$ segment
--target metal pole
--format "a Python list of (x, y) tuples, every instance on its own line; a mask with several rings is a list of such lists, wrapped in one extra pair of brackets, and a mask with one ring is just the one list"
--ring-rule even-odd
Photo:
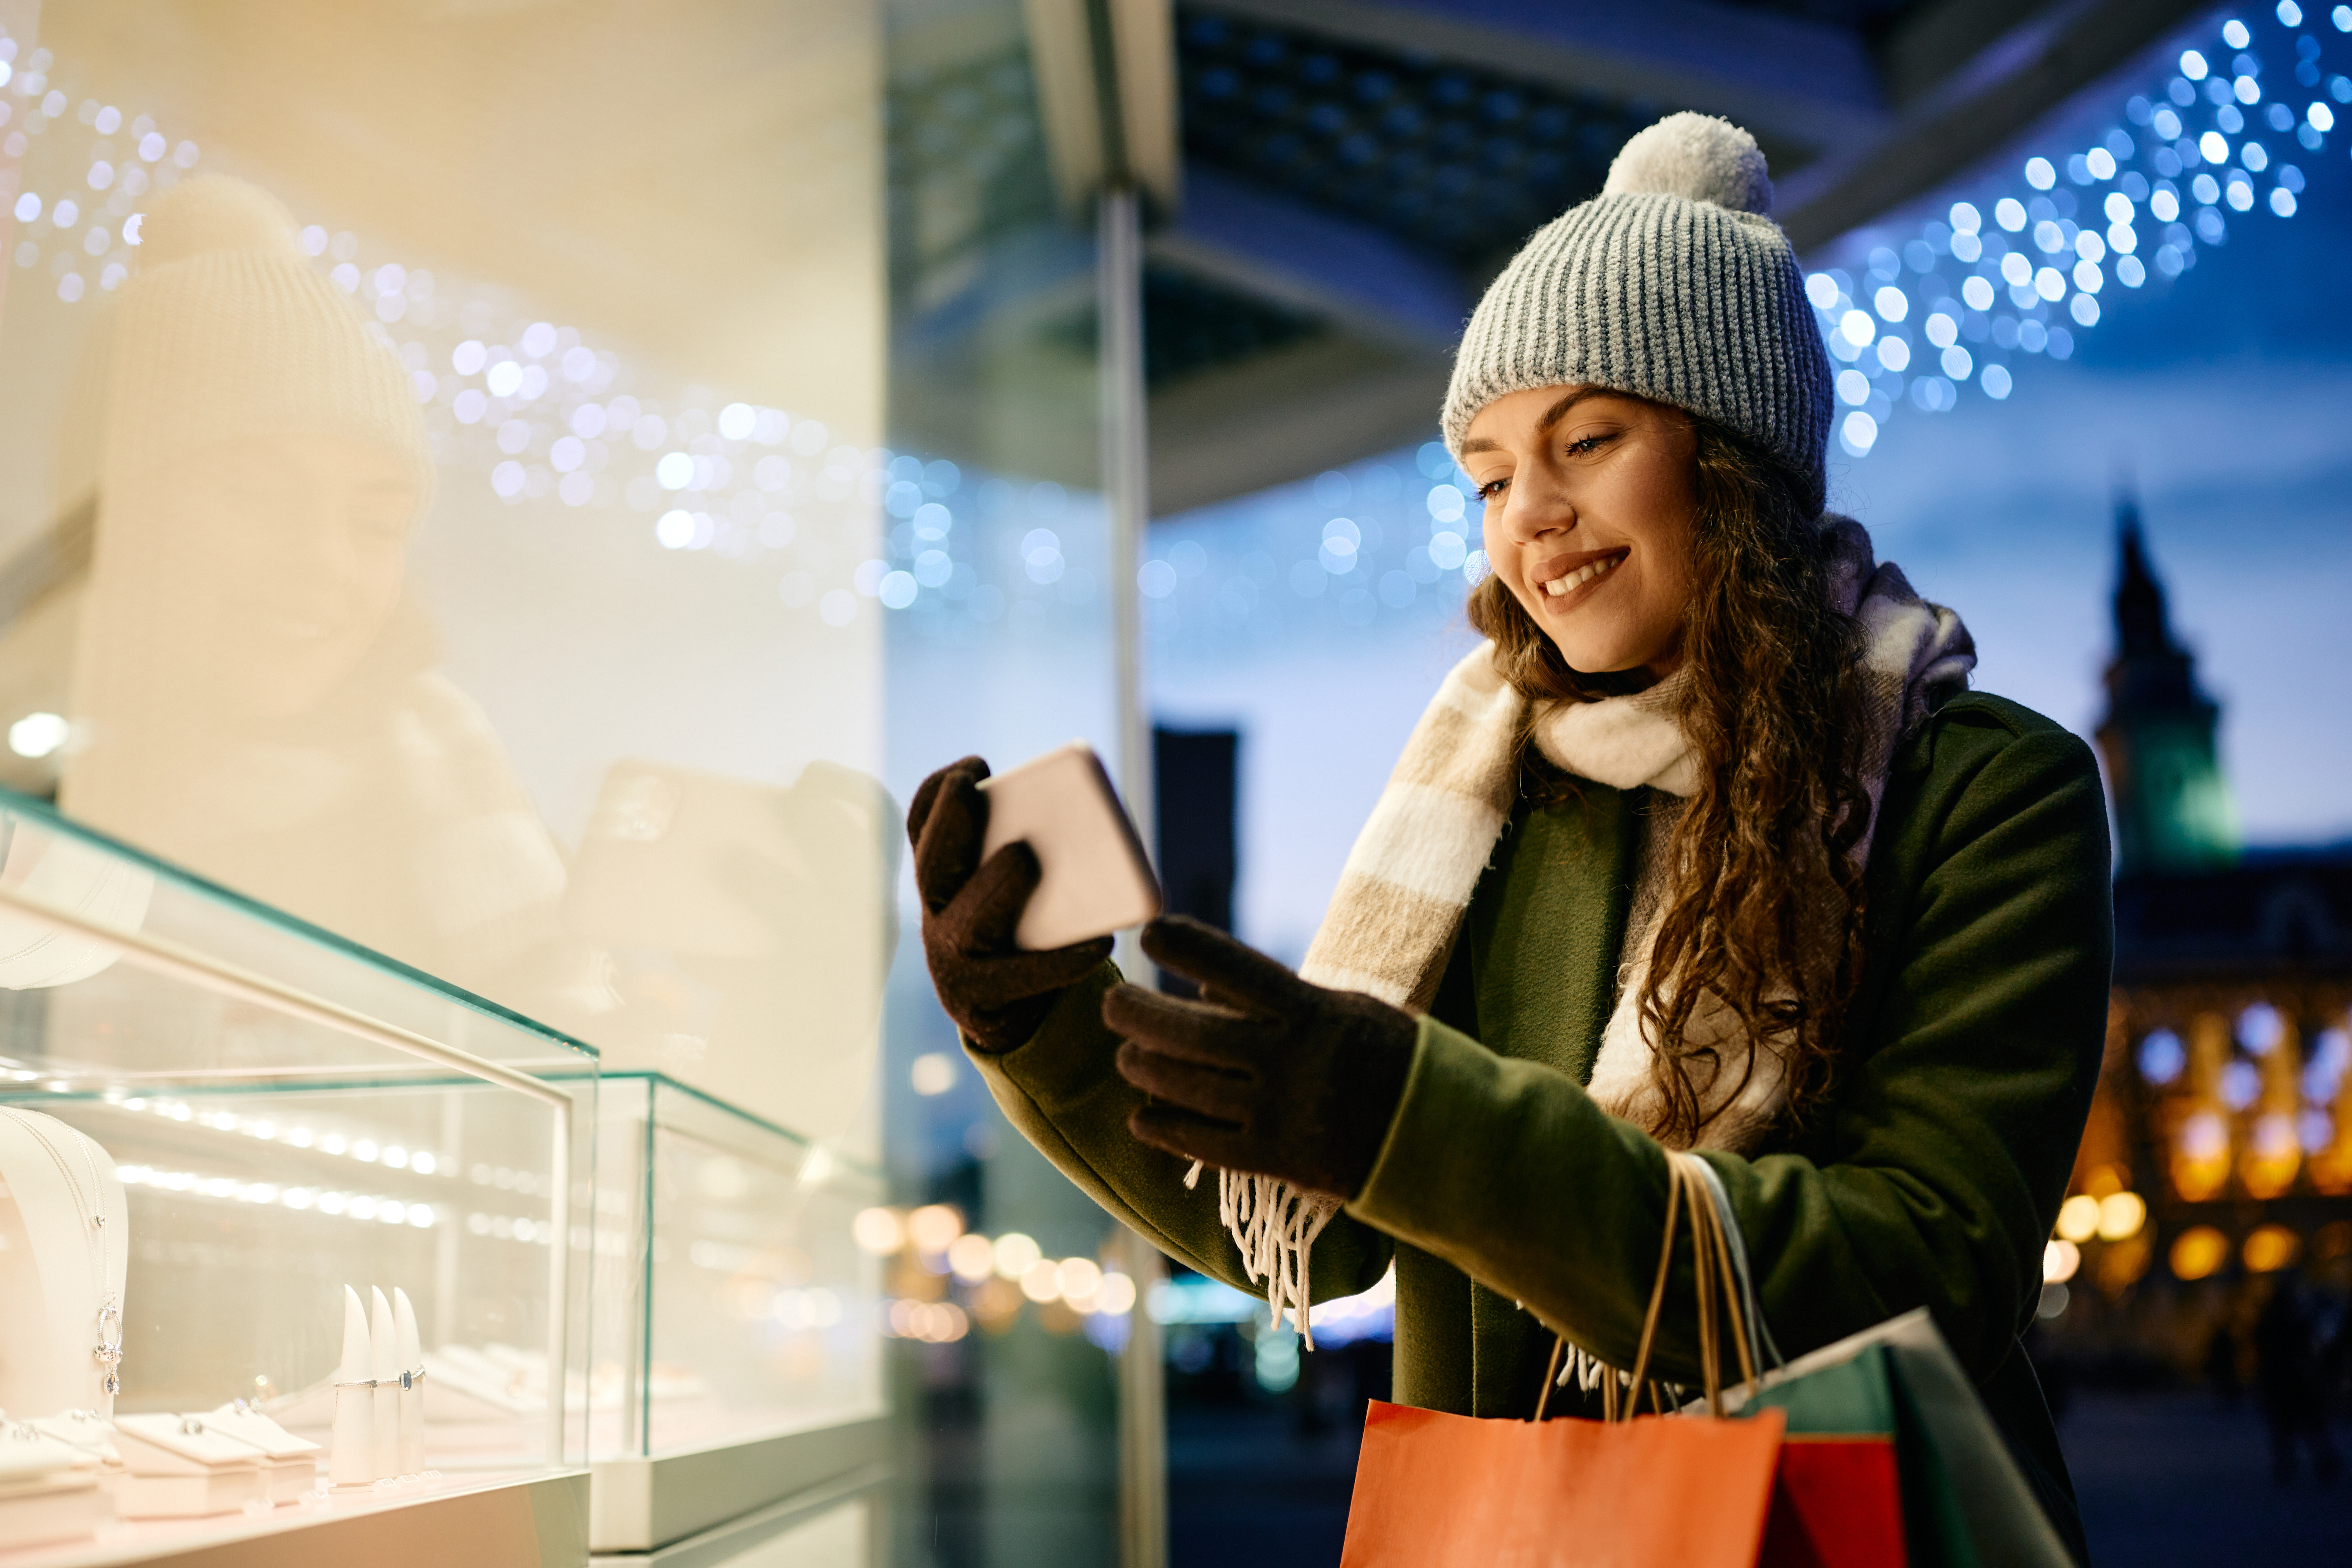
[(1098, 198), (1099, 413), (1101, 479), (1109, 533), (1119, 787), (1147, 846), (1156, 838), (1150, 723), (1144, 693), (1142, 633), (1138, 574), (1149, 507), (1139, 198), (1133, 189), (1124, 185), (1107, 188)]
[(1123, 1229), (1118, 1237), (1137, 1294), (1129, 1313), (1129, 1336), (1118, 1364), (1120, 1427), (1121, 1568), (1166, 1568), (1169, 1538), (1166, 1469), (1163, 1352), (1160, 1326), (1149, 1310), (1154, 1287), (1165, 1279), (1165, 1259), (1152, 1242), (1134, 1231)]
[[(1150, 727), (1144, 682), (1142, 630), (1138, 574), (1149, 511), (1139, 202), (1132, 187), (1114, 184), (1098, 196), (1098, 366), (1101, 482), (1109, 530), (1118, 784), (1147, 846), (1156, 841)], [(1118, 1241), (1138, 1293), (1118, 1367), (1120, 1444), (1120, 1560), (1124, 1568), (1165, 1568), (1168, 1540), (1162, 1355), (1158, 1325), (1148, 1311), (1150, 1288), (1163, 1274), (1161, 1257), (1147, 1239), (1129, 1230)], [(1151, 984), (1150, 966), (1129, 935), (1120, 937), (1121, 968), (1139, 984)]]

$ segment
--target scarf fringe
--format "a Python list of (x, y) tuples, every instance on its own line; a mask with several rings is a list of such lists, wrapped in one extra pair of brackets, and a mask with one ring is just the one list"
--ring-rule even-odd
[[(1573, 1387), (1582, 1394), (1590, 1394), (1601, 1387), (1604, 1379), (1613, 1378), (1621, 1393), (1632, 1390), (1632, 1372), (1612, 1366), (1580, 1346), (1571, 1344), (1554, 1385), (1562, 1388)], [(1650, 1379), (1664, 1389), (1679, 1404), (1688, 1392), (1683, 1385)]]
[[(1312, 1242), (1339, 1211), (1340, 1203), (1326, 1194), (1302, 1191), (1274, 1176), (1219, 1170), (1219, 1218), (1236, 1244), (1246, 1276), (1254, 1282), (1264, 1279), (1273, 1327), (1280, 1328), (1286, 1311), (1307, 1351), (1315, 1349), (1310, 1321), (1309, 1277)], [(1188, 1189), (1195, 1186), (1204, 1166), (1196, 1160), (1183, 1179)]]

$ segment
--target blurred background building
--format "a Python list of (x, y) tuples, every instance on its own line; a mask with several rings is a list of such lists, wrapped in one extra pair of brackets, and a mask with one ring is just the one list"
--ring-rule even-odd
[[(2254, 1411), (2210, 1408), (2193, 1384), (2257, 1385), (2287, 1342), (2343, 1345), (2352, 1141), (2341, 1093), (2352, 983), (2352, 641), (2344, 637), (2352, 254), (2352, 6), (2129, 0), (1671, 0), (1633, 8), (1498, 0), (599, 0), (393, 5), (0, 0), (0, 782), (599, 1046), (609, 1068), (662, 1074), (812, 1140), (807, 1183), (840, 1161), (887, 1177), (895, 1201), (858, 1223), (880, 1283), (852, 1321), (887, 1340), (895, 1438), (856, 1552), (907, 1565), (1200, 1562), (1251, 1541), (1268, 1561), (1336, 1561), (1362, 1398), (1384, 1388), (1387, 1305), (1378, 1295), (1326, 1309), (1313, 1355), (1223, 1286), (1171, 1279), (1002, 1123), (929, 993), (894, 819), (923, 774), (969, 751), (1005, 764), (1080, 734), (1112, 760), (1181, 904), (1296, 961), (1408, 728), (1468, 638), (1460, 605), (1484, 567), (1474, 508), (1433, 428), (1454, 337), (1486, 280), (1533, 227), (1596, 190), (1622, 140), (1666, 110), (1723, 113), (1758, 135), (1839, 373), (1832, 499), (1977, 634), (1980, 681), (2097, 739), (2115, 795), (2122, 944), (2107, 1071), (2041, 1308), (2095, 1542), (2154, 1563), (2246, 1537), (2267, 1455)], [(200, 321), (225, 364), (284, 333), (302, 291), (341, 298), (372, 353), (335, 384), (411, 394), (392, 447), (425, 455), (391, 522), (283, 500), (293, 468), (338, 499), (366, 493), (334, 431), (258, 412), (221, 440), (268, 443), (257, 468), (197, 468), (194, 520), (164, 509), (123, 388)], [(170, 267), (267, 246), (215, 213), (282, 212), (277, 294), (158, 310)], [(167, 691), (194, 647), (230, 668), (312, 670), (239, 704), (108, 725), (106, 691)], [(232, 551), (262, 653), (211, 623), (101, 669), (204, 584)], [(737, 1247), (704, 1255), (755, 1319), (790, 1294)], [(2299, 1491), (2259, 1515), (2283, 1544), (2342, 1526)], [(780, 1359), (817, 1342), (780, 1304), (756, 1325)], [(182, 559), (121, 546), (139, 531), (197, 545)], [(175, 405), (184, 425), (221, 401), (199, 381)]]

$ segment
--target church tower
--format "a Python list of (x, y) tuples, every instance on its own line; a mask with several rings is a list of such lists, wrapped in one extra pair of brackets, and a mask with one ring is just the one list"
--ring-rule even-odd
[(2104, 675), (2109, 710), (2095, 734), (2113, 793), (2118, 838), (2119, 875), (2196, 871), (2231, 865), (2237, 859), (2239, 837), (2235, 804), (2219, 765), (2214, 741), (2220, 707), (2197, 686), (2193, 656), (2176, 641), (2169, 627), (2163, 589), (2152, 571), (2135, 500), (2126, 493), (2117, 503), (2121, 568), (2114, 602), (2117, 652)]

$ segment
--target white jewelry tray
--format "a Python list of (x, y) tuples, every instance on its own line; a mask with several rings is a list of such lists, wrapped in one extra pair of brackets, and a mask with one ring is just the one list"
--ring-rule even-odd
[(257, 1449), (210, 1426), (207, 1418), (165, 1414), (142, 1414), (116, 1416), (116, 1443), (131, 1473), (120, 1483), (119, 1511), (124, 1518), (190, 1517), (236, 1511), (251, 1502), (269, 1500), (271, 1478)]
[(263, 1456), (261, 1461), (268, 1476), (268, 1497), (272, 1503), (294, 1502), (319, 1486), (319, 1464), (324, 1450), (321, 1445), (293, 1435), (270, 1417), (256, 1410), (224, 1407), (201, 1417), (210, 1428), (232, 1439), (250, 1445)]
[(110, 1516), (109, 1497), (94, 1469), (65, 1472), (33, 1480), (0, 1483), (0, 1545), (12, 1548), (91, 1535)]

